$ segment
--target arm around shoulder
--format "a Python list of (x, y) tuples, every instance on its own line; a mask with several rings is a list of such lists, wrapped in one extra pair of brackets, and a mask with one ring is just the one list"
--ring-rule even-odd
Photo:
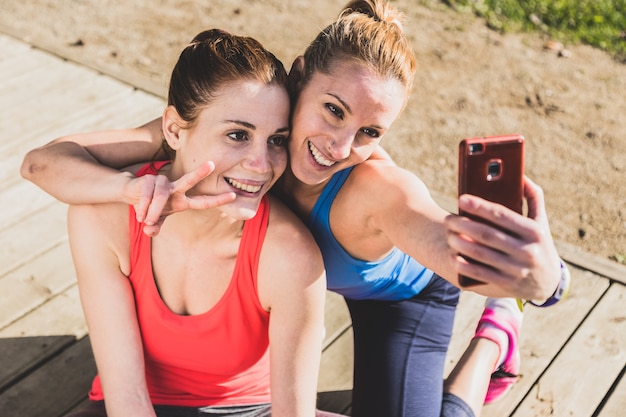
[(61, 137), (44, 146), (32, 150), (26, 154), (21, 167), (21, 175), (58, 199), (69, 204), (85, 204), (124, 201), (123, 192), (132, 175), (117, 170), (134, 163), (150, 160), (160, 150), (160, 127), (158, 127), (159, 119), (135, 129), (87, 133)]

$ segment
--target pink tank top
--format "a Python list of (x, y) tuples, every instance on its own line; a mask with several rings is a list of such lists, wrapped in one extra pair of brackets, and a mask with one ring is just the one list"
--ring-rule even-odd
[[(257, 272), (260, 253), (268, 223), (269, 211), (268, 198), (264, 197), (254, 218), (245, 222), (233, 276), (225, 293), (215, 306), (203, 314), (191, 316), (181, 316), (174, 313), (163, 302), (156, 287), (151, 264), (151, 239), (142, 232), (142, 224), (136, 221), (134, 208), (129, 209), (131, 272), (129, 278), (134, 290), (138, 316), (144, 347), (148, 388), (153, 404), (197, 407), (201, 406), (270, 403), (268, 336), (269, 314), (259, 303), (257, 287)], [(89, 399), (96, 400), (103, 399), (99, 376), (95, 377)], [(165, 162), (145, 165), (137, 175), (154, 174)]]

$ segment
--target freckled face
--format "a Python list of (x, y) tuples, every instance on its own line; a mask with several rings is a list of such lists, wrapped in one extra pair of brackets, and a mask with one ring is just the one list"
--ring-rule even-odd
[(235, 200), (219, 209), (238, 219), (249, 219), (255, 215), (262, 196), (266, 194), (284, 171), (287, 164), (287, 141), (289, 134), (289, 99), (285, 87), (273, 85), (268, 86), (256, 81), (240, 81), (227, 85), (220, 89), (215, 99), (201, 111), (197, 121), (191, 128), (182, 130), (180, 134), (180, 144), (172, 169), (172, 176), (178, 177), (196, 168), (205, 161), (214, 161), (215, 169), (210, 175), (191, 190), (189, 194), (215, 194), (229, 192), (235, 192), (237, 196)]
[(299, 94), (292, 116), (292, 131), (289, 145), (291, 170), (299, 180), (309, 185), (320, 184), (328, 180), (336, 172), (365, 161), (373, 152), (383, 136), (403, 109), (407, 94), (407, 90), (398, 80), (381, 77), (365, 65), (352, 62), (342, 62), (333, 66), (329, 74), (316, 73)]

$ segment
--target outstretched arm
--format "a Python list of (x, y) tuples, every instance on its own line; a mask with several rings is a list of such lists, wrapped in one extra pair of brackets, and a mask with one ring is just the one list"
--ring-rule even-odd
[[(510, 297), (539, 300), (548, 298), (558, 286), (560, 275), (560, 261), (550, 233), (541, 189), (529, 180), (525, 179), (525, 194), (529, 208), (529, 216), (525, 217), (500, 205), (472, 196), (463, 196), (458, 203), (462, 209), (498, 225), (500, 229), (462, 217), (449, 214), (434, 202), (424, 184), (411, 173), (400, 168), (387, 165), (383, 161), (364, 164), (360, 169), (372, 169), (359, 177), (364, 179), (360, 187), (371, 187), (371, 193), (382, 192), (373, 204), (371, 224), (393, 244), (458, 287), (458, 275), (463, 274), (479, 280), (487, 284), (470, 287), (472, 291), (491, 297)], [(458, 253), (476, 260), (484, 264), (469, 264)]]

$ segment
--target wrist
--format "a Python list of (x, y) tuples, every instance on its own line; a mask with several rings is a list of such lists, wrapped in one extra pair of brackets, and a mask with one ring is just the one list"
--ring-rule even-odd
[(555, 304), (561, 300), (566, 297), (569, 291), (571, 280), (571, 276), (569, 270), (563, 261), (561, 259), (560, 264), (560, 276), (558, 286), (554, 292), (546, 301), (540, 302), (529, 300), (531, 304), (537, 307), (547, 307), (551, 306)]
[(118, 191), (118, 196), (114, 201), (131, 205), (136, 204), (138, 198), (137, 194), (136, 185), (132, 182), (137, 177), (129, 172), (123, 171), (116, 175), (116, 182), (118, 182), (114, 186)]

